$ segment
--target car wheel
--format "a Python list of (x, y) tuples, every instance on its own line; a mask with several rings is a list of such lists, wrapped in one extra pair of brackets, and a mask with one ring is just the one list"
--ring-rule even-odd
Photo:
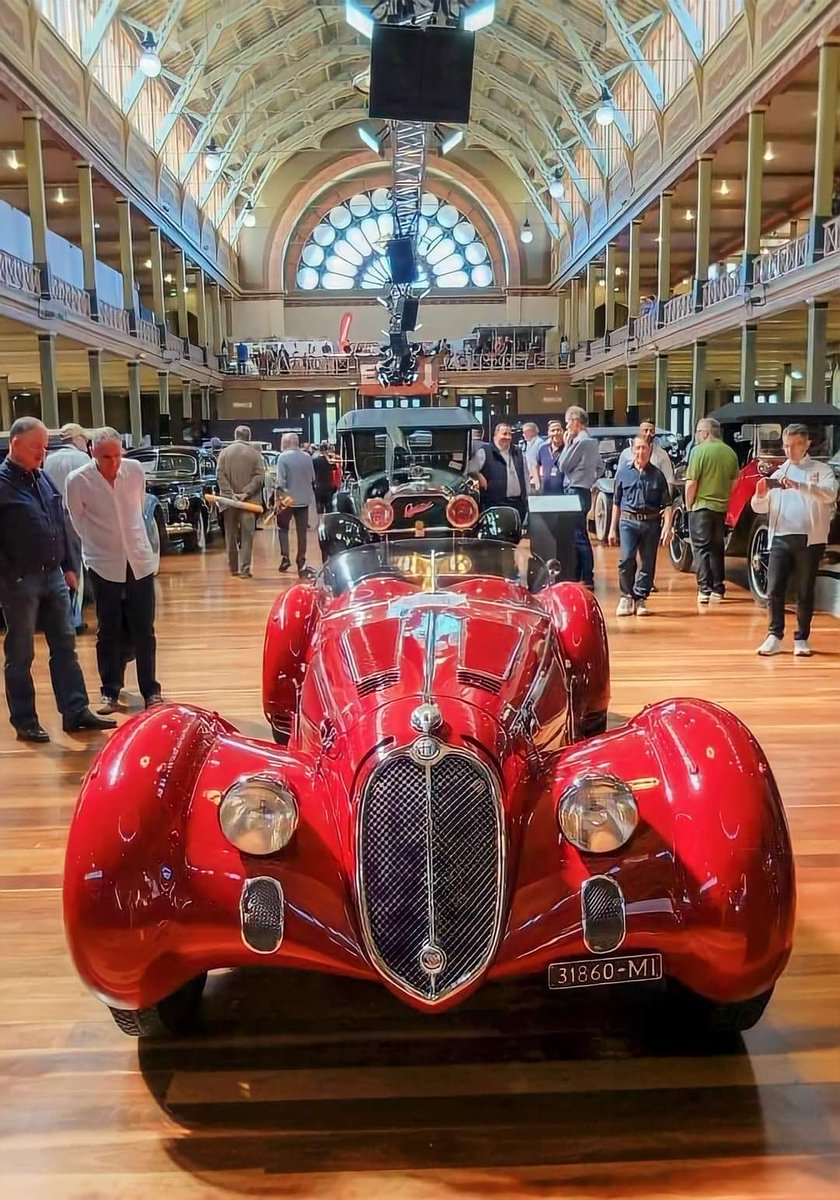
[(198, 1012), (207, 977), (206, 971), (155, 1005), (149, 1008), (137, 1010), (124, 1010), (111, 1007), (110, 1011), (116, 1024), (126, 1035), (134, 1037), (163, 1037), (183, 1034), (193, 1025)]
[(159, 551), (161, 555), (165, 554), (171, 549), (166, 530), (164, 517), (159, 507), (154, 511), (154, 522), (157, 532)]
[(207, 542), (207, 531), (206, 516), (202, 511), (199, 516), (197, 525), (193, 529), (192, 533), (186, 536), (184, 541), (185, 549), (194, 552), (202, 553), (206, 550)]
[(724, 1036), (737, 1034), (750, 1029), (760, 1020), (773, 994), (773, 987), (762, 993), (746, 1000), (728, 1003), (715, 1002), (694, 992), (675, 980), (669, 979), (667, 983), (667, 1001), (670, 1015), (689, 1033), (700, 1035)]
[(750, 532), (748, 546), (748, 572), (750, 589), (755, 600), (762, 604), (766, 604), (768, 600), (769, 540), (769, 532), (767, 522), (759, 516), (754, 522)]
[(672, 531), (673, 535), (669, 545), (669, 556), (674, 567), (682, 573), (689, 573), (693, 567), (693, 553), (688, 531), (688, 515), (682, 503), (677, 501), (673, 507)]
[(599, 490), (596, 494), (594, 506), (594, 529), (597, 539), (602, 542), (606, 542), (608, 538), (612, 512), (612, 498), (606, 492)]

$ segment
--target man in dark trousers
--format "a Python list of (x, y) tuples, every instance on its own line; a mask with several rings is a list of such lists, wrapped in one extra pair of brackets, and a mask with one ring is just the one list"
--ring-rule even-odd
[(328, 455), (329, 445), (324, 440), (312, 456), (315, 479), (315, 495), (317, 512), (320, 514), (329, 512), (334, 491), (333, 482), (333, 464)]
[(38, 720), (31, 669), (36, 628), (43, 628), (49, 648), (51, 682), (66, 733), (114, 728), (116, 721), (99, 718), (90, 711), (86, 686), (76, 652), (76, 640), (70, 614), (69, 589), (79, 586), (68, 551), (63, 498), (41, 468), (48, 445), (48, 428), (39, 420), (26, 416), (15, 421), (11, 428), (9, 455), (0, 466), (0, 602), (6, 622), (5, 655), (5, 687), (11, 722), (20, 741), (47, 743), (50, 737)]
[(619, 581), (621, 596), (617, 610), (617, 616), (648, 616), (647, 601), (653, 585), (658, 545), (667, 544), (671, 536), (671, 493), (665, 474), (651, 462), (651, 442), (643, 435), (637, 435), (632, 444), (633, 461), (620, 466), (615, 477), (612, 516), (608, 540), (610, 545), (620, 544)]
[[(234, 429), (234, 442), (222, 449), (217, 462), (217, 477), (222, 497), (243, 502), (260, 503), (262, 496), (265, 473), (265, 463), (259, 448), (251, 442), (251, 429), (243, 425)], [(253, 541), (256, 524), (256, 514), (230, 506), (224, 513), (224, 529), (229, 569), (231, 575), (252, 578), (252, 559)]]
[(577, 517), (575, 531), (575, 546), (577, 554), (577, 579), (590, 589), (594, 589), (594, 558), (588, 531), (588, 515), (592, 501), (592, 489), (596, 481), (603, 473), (603, 466), (597, 442), (588, 434), (588, 416), (585, 410), (578, 406), (571, 406), (566, 413), (566, 425), (564, 437), (564, 450), (557, 465), (564, 477), (566, 494), (578, 496), (581, 511)]
[(481, 507), (485, 509), (498, 505), (514, 507), (524, 522), (527, 512), (528, 488), (524, 457), (520, 449), (512, 444), (512, 426), (507, 422), (499, 422), (494, 429), (492, 443), (479, 446), (469, 464), (470, 473), (477, 474), (481, 495)]

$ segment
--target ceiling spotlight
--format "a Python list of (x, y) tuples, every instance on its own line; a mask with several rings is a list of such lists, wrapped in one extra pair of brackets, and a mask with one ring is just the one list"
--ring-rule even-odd
[(606, 279), (600, 279), (598, 282), (598, 286), (602, 288), (606, 286)]
[(730, 194), (730, 187), (725, 179), (721, 181), (718, 190), (718, 194), (725, 196)]
[(245, 203), (242, 221), (243, 226), (250, 228), (254, 228), (256, 225), (256, 216), (254, 210), (253, 202), (250, 200)]
[(440, 153), (445, 156), (448, 153), (463, 141), (465, 134), (463, 129), (459, 129), (452, 132), (443, 139), (440, 144)]
[(101, 226), (99, 222), (94, 222), (94, 230), (99, 230)]
[(684, 218), (688, 223), (694, 220), (695, 216), (694, 212), (690, 208), (685, 211)]
[(61, 187), (56, 190), (55, 198), (56, 204), (63, 205), (68, 201)]
[(466, 10), (463, 21), (463, 29), (468, 32), (475, 32), (490, 25), (495, 17), (495, 0), (478, 0), (478, 2)]
[(565, 196), (565, 187), (559, 171), (551, 181), (549, 185), (549, 193), (551, 197), (557, 200), (562, 200)]
[(147, 78), (156, 78), (160, 75), (162, 67), (161, 61), (158, 53), (156, 40), (153, 34), (149, 31), (144, 36), (140, 43), (142, 49), (139, 61), (139, 69)]
[(797, 369), (793, 369), (791, 372), (791, 378), (796, 381), (801, 381), (804, 377), (803, 372)]
[(173, 277), (171, 273), (167, 273), (164, 277), (164, 281), (171, 284), (173, 281)]
[(215, 139), (211, 138), (206, 147), (204, 156), (206, 168), (209, 172), (213, 173), (219, 170), (221, 166), (221, 153)]
[(11, 150), (6, 157), (8, 167), (12, 170), (20, 170), (23, 164), (19, 159), (15, 150)]
[(608, 88), (605, 86), (602, 90), (600, 101), (595, 113), (595, 118), (598, 125), (602, 127), (606, 127), (612, 124), (615, 118), (615, 105)]
[(348, 24), (367, 38), (372, 38), (374, 23), (369, 11), (353, 0), (345, 0), (345, 19)]
[(523, 244), (528, 244), (532, 242), (534, 234), (528, 218), (526, 218), (520, 230), (520, 239)]
[(772, 143), (768, 142), (763, 156), (765, 162), (772, 162), (775, 158), (775, 154), (772, 147)]
[(143, 265), (147, 269), (151, 269), (152, 265), (152, 261), (151, 259), (146, 259), (148, 260), (145, 260)]
[(615, 275), (617, 276), (621, 276), (624, 272), (622, 267), (618, 266), (615, 269)]
[(358, 135), (361, 141), (374, 153), (379, 155), (381, 151), (381, 146), (379, 138), (374, 135), (365, 125), (359, 125), (357, 128)]

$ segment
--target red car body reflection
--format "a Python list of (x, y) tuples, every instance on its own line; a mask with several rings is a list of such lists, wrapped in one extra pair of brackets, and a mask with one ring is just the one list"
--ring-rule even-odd
[[(458, 1003), (488, 979), (546, 975), (551, 964), (656, 953), (668, 978), (708, 1006), (737, 1006), (769, 995), (790, 954), (794, 907), (792, 858), (781, 800), (765, 757), (751, 734), (734, 716), (711, 704), (682, 698), (658, 704), (605, 733), (610, 670), (604, 622), (594, 597), (576, 584), (556, 583), (534, 594), (503, 578), (475, 575), (435, 583), (385, 574), (333, 592), (298, 584), (278, 598), (268, 623), (264, 659), (264, 709), (279, 745), (245, 738), (220, 716), (175, 704), (153, 710), (124, 725), (109, 741), (85, 781), (70, 832), (65, 881), (65, 919), (72, 954), (84, 982), (114, 1009), (147, 1010), (208, 969), (246, 965), (307, 968), (380, 981), (408, 1004), (437, 1011)], [(296, 797), (300, 822), (287, 848), (266, 857), (244, 854), (225, 838), (219, 821), (219, 802), (233, 783), (253, 775), (281, 781)], [(621, 781), (632, 793), (640, 820), (626, 843), (606, 854), (582, 851), (559, 831), (558, 803), (579, 780), (592, 776)], [(593, 879), (615, 900), (608, 937), (597, 907), (587, 914), (583, 896)], [(256, 936), (246, 897), (259, 892)]]

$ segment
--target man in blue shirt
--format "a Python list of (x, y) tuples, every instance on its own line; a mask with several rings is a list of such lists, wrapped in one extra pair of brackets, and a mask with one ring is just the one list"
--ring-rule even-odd
[(47, 743), (50, 737), (38, 722), (31, 668), (36, 627), (43, 628), (50, 651), (50, 674), (65, 733), (114, 728), (116, 721), (99, 717), (90, 711), (85, 683), (76, 652), (68, 589), (78, 587), (67, 541), (63, 498), (42, 468), (49, 438), (47, 429), (38, 419), (29, 417), (17, 419), (10, 430), (10, 454), (0, 466), (0, 604), (6, 621), (5, 656), (5, 687), (11, 722), (20, 741)]
[(611, 526), (608, 539), (611, 546), (620, 543), (619, 573), (620, 599), (616, 615), (648, 615), (647, 600), (653, 584), (658, 543), (667, 544), (671, 536), (671, 497), (668, 482), (660, 469), (652, 465), (650, 444), (645, 437), (637, 436), (633, 443), (633, 462), (620, 467), (615, 477)]
[(566, 413), (565, 447), (558, 464), (565, 478), (565, 492), (578, 497), (581, 509), (575, 528), (575, 547), (577, 555), (577, 579), (590, 589), (594, 589), (594, 557), (588, 533), (588, 515), (592, 501), (592, 489), (596, 481), (603, 473), (603, 466), (597, 442), (588, 434), (588, 417), (586, 411), (578, 406), (571, 406)]
[(560, 495), (565, 493), (565, 478), (559, 467), (559, 460), (564, 450), (564, 438), (562, 422), (556, 419), (549, 422), (548, 427), (548, 441), (539, 448), (537, 471), (541, 495)]

